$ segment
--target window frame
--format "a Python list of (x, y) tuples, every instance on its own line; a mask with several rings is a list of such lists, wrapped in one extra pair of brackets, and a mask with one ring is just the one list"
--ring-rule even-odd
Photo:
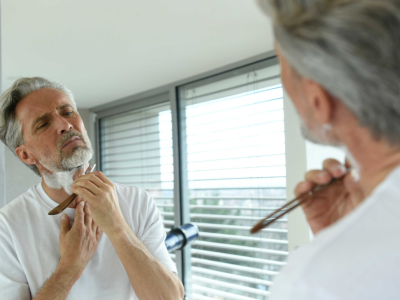
[[(190, 214), (189, 203), (184, 203), (183, 199), (187, 199), (184, 194), (189, 190), (183, 186), (188, 180), (183, 176), (187, 176), (186, 164), (185, 160), (186, 156), (184, 152), (186, 148), (182, 143), (182, 139), (185, 135), (183, 131), (186, 127), (182, 115), (178, 90), (180, 86), (211, 77), (266, 60), (276, 59), (276, 51), (271, 51), (231, 64), (157, 88), (121, 99), (90, 109), (91, 118), (90, 131), (90, 137), (93, 142), (96, 161), (101, 171), (100, 137), (99, 132), (101, 118), (114, 115), (123, 112), (169, 101), (171, 109), (172, 121), (173, 149), (174, 181), (174, 215), (175, 227), (190, 222)], [(286, 92), (284, 98), (284, 111), (286, 163), (286, 185), (288, 201), (294, 196), (293, 190), (297, 183), (301, 181), (307, 169), (306, 143), (301, 134), (297, 113)], [(288, 216), (288, 233), (289, 253), (299, 246), (308, 243), (311, 237), (308, 224), (302, 211), (297, 209)], [(176, 260), (179, 277), (184, 284), (187, 294), (191, 295), (191, 251), (190, 246), (176, 252)]]

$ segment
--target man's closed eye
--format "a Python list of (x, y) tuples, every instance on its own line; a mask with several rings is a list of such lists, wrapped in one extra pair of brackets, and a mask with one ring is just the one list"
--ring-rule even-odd
[(48, 122), (46, 122), (42, 124), (36, 129), (40, 129), (45, 127), (46, 125), (47, 127)]

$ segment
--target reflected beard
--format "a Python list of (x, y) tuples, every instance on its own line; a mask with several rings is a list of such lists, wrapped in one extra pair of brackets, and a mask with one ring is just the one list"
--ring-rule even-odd
[(303, 121), (302, 121), (300, 126), (302, 135), (306, 140), (314, 143), (319, 144), (319, 143), (318, 139), (314, 137), (314, 136), (304, 123)]
[[(46, 160), (40, 160), (40, 163), (48, 170), (52, 172), (68, 172), (76, 168), (80, 167), (89, 161), (93, 157), (93, 152), (90, 141), (87, 137), (77, 132), (73, 131), (66, 134), (63, 139), (59, 144), (57, 154), (57, 158), (54, 158), (54, 156), (46, 155)], [(62, 145), (69, 139), (75, 136), (79, 136), (86, 146), (78, 146), (74, 147), (66, 154), (62, 154)]]
[(60, 162), (60, 166), (57, 166), (53, 160), (51, 165), (47, 165), (42, 162), (40, 163), (49, 170), (53, 172), (53, 174), (45, 171), (42, 174), (43, 179), (48, 187), (54, 189), (58, 190), (64, 188), (65, 192), (71, 195), (72, 194), (71, 189), (72, 184), (74, 181), (74, 175), (78, 170), (83, 168), (86, 163), (91, 159), (92, 155), (92, 149), (87, 146), (83, 147), (76, 147), (72, 149), (68, 156), (61, 156)]
[(60, 169), (64, 171), (69, 171), (86, 163), (92, 158), (93, 154), (91, 147), (86, 146), (84, 147), (77, 147), (73, 148), (70, 154), (66, 156), (62, 155), (61, 154), (60, 161)]
[(84, 147), (77, 147), (73, 148), (69, 155), (65, 156), (60, 153), (58, 161), (60, 162), (56, 164), (56, 160), (48, 158), (46, 161), (40, 160), (40, 163), (48, 170), (54, 173), (57, 172), (68, 172), (76, 168), (80, 167), (86, 163), (92, 158), (93, 154), (91, 147), (86, 146)]

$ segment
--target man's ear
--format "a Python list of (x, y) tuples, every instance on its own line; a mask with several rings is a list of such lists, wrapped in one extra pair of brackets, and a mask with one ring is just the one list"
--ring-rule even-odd
[(23, 145), (18, 146), (15, 150), (16, 155), (18, 156), (20, 160), (26, 164), (30, 165), (35, 164), (37, 160), (36, 159), (27, 148), (26, 146), (22, 144)]
[(316, 119), (321, 125), (330, 123), (334, 113), (334, 99), (322, 86), (315, 82), (309, 79), (305, 79), (304, 88), (306, 99), (309, 105), (313, 112)]

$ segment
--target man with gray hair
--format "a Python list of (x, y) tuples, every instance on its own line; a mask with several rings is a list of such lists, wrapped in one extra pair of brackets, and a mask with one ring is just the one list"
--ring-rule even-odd
[[(176, 274), (176, 268), (164, 246), (165, 234), (158, 210), (148, 193), (138, 188), (120, 185), (112, 182), (101, 172), (91, 172), (88, 162), (92, 156), (92, 150), (86, 130), (77, 110), (72, 93), (62, 85), (39, 77), (18, 79), (0, 98), (0, 139), (29, 167), (44, 180), (34, 186), (0, 210), (0, 299), (38, 300), (91, 299), (172, 299), (184, 299), (183, 287)], [(48, 212), (67, 198), (73, 193), (78, 195), (62, 216), (49, 216)]]
[(270, 300), (359, 299), (399, 299), (400, 287), (400, 77), (400, 0), (266, 0), (259, 3), (272, 19), (276, 41), (276, 50), (281, 63), (282, 82), (301, 118), (304, 135), (314, 142), (341, 147), (347, 152), (349, 160), (354, 170), (346, 175), (346, 168), (334, 159), (325, 160), (322, 170), (309, 171), (305, 177), (305, 181), (298, 184), (295, 191), (298, 196), (309, 191), (315, 186), (328, 183), (334, 178), (345, 176), (343, 181), (322, 191), (302, 206), (315, 238), (310, 244), (301, 247), (292, 253), (286, 266), (274, 281)]

